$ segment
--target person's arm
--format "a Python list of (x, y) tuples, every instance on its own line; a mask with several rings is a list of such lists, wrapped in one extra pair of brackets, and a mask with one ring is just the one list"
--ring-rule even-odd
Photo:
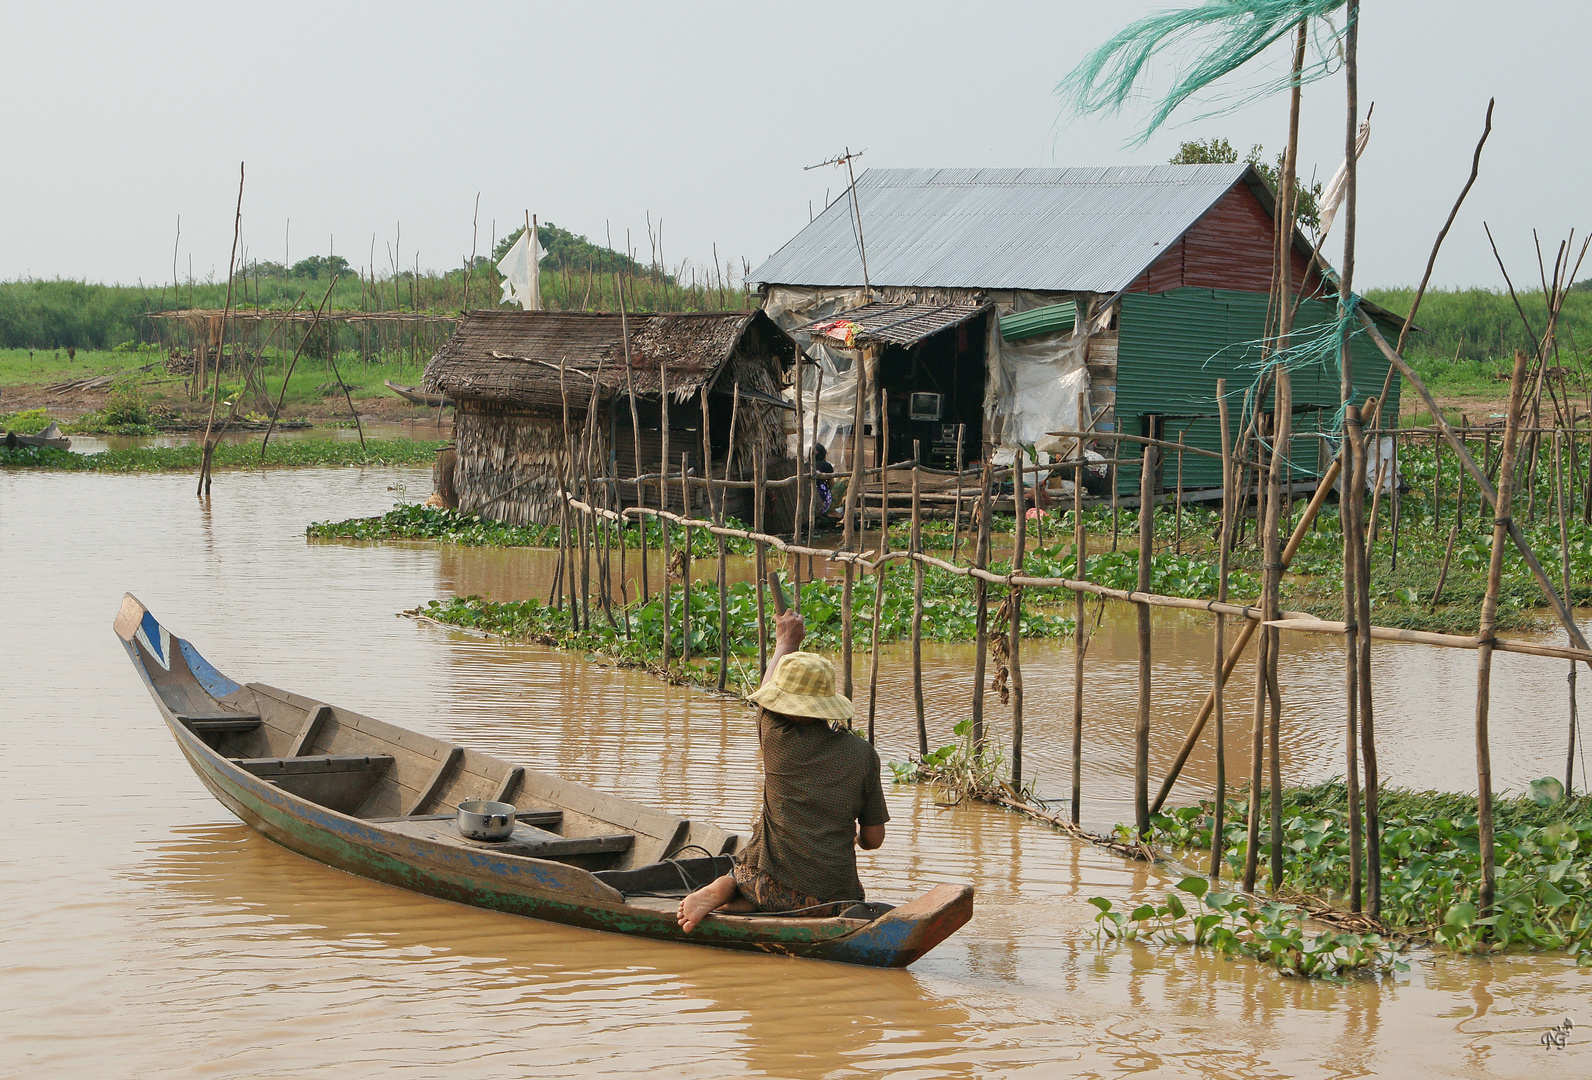
[(805, 623), (803, 617), (795, 610), (788, 610), (783, 614), (775, 615), (775, 650), (769, 661), (761, 685), (768, 685), (780, 661), (784, 656), (799, 649), (805, 637)]
[(875, 850), (882, 846), (885, 840), (886, 828), (882, 823), (878, 825), (859, 825), (856, 841), (857, 846), (865, 850)]

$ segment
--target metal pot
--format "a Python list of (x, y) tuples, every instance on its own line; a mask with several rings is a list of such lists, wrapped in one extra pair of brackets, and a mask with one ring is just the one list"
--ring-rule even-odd
[(516, 807), (508, 803), (478, 799), (461, 802), (457, 807), (457, 827), (466, 838), (485, 841), (500, 841), (509, 838), (514, 831)]

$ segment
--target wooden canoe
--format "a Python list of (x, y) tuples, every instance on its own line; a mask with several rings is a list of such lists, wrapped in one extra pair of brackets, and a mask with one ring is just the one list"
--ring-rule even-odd
[[(946, 883), (901, 906), (857, 904), (836, 918), (714, 914), (688, 936), (676, 924), (675, 907), (687, 884), (696, 887), (725, 872), (742, 837), (705, 822), (685, 818), (261, 683), (237, 684), (209, 664), (188, 642), (174, 636), (131, 594), (124, 597), (114, 628), (193, 770), (222, 804), (265, 837), (311, 859), (370, 879), (453, 901), (570, 925), (645, 937), (882, 967), (909, 965), (967, 922), (972, 912), (973, 888)], [(519, 819), (512, 837), (498, 843), (468, 840), (455, 828), (453, 808), (470, 797), (514, 803)]]
[(384, 380), (385, 386), (399, 396), (415, 404), (434, 408), (441, 407), (449, 407), (453, 406), (453, 401), (444, 394), (436, 393), (427, 393), (416, 387), (398, 384), (390, 380)]

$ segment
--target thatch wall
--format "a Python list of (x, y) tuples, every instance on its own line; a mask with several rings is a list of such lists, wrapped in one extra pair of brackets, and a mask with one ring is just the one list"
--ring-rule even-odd
[[(557, 520), (559, 483), (571, 455), (570, 441), (578, 453), (583, 416), (571, 414), (572, 439), (566, 442), (562, 417), (524, 413), (482, 402), (462, 401), (457, 404), (454, 429), (457, 452), (454, 480), (462, 510), (479, 512), (484, 517), (512, 524), (547, 524)], [(604, 424), (595, 426), (594, 467), (600, 469), (608, 454), (608, 432)]]

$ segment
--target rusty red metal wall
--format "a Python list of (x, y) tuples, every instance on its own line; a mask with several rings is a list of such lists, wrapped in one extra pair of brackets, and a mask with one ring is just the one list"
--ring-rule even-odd
[[(1272, 218), (1246, 183), (1239, 182), (1136, 280), (1128, 291), (1158, 293), (1181, 287), (1202, 287), (1266, 293), (1271, 289), (1273, 240), (1275, 233)], [(1295, 248), (1292, 277), (1296, 292), (1304, 284), (1307, 258)], [(1313, 273), (1309, 284), (1313, 288), (1319, 284)]]

